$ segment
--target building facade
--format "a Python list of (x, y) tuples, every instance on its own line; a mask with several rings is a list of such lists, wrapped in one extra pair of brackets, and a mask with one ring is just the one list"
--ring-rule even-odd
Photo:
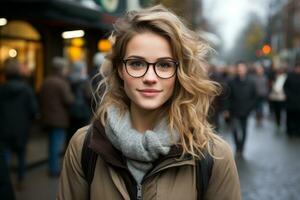
[(281, 5), (274, 1), (274, 5), (272, 8), (273, 12), (271, 13), (269, 27), (269, 39), (272, 49), (274, 56), (278, 62), (277, 63), (278, 66), (283, 65), (294, 66), (296, 62), (300, 61), (300, 0), (288, 0)]

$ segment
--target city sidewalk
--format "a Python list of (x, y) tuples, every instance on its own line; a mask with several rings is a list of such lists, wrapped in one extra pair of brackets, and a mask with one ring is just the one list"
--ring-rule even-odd
[(38, 126), (34, 126), (32, 131), (27, 149), (27, 162), (28, 168), (24, 182), (20, 189), (16, 182), (16, 175), (14, 171), (12, 175), (12, 179), (16, 193), (16, 200), (54, 200), (57, 192), (58, 182), (58, 178), (53, 178), (48, 176), (48, 167), (47, 163), (48, 155), (48, 135)]

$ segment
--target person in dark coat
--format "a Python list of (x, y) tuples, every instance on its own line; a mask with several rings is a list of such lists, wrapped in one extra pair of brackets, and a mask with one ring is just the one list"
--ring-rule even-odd
[(257, 103), (255, 107), (256, 117), (256, 122), (257, 126), (260, 126), (262, 124), (262, 120), (264, 116), (263, 111), (263, 106), (267, 98), (268, 92), (268, 84), (267, 79), (265, 75), (265, 72), (263, 67), (259, 65), (258, 64), (255, 68), (255, 74), (253, 75), (253, 79), (255, 83), (257, 92)]
[(227, 88), (225, 83), (226, 83), (225, 79), (222, 75), (217, 69), (216, 66), (212, 65), (210, 65), (209, 71), (209, 75), (210, 79), (220, 84), (221, 88), (221, 92), (216, 96), (211, 106), (209, 114), (209, 119), (210, 123), (214, 126), (215, 130), (218, 131), (220, 127), (220, 124), (219, 119), (224, 110), (224, 104), (226, 97), (227, 93)]
[(6, 83), (0, 86), (0, 145), (2, 150), (4, 150), (8, 161), (9, 161), (9, 152), (11, 151), (17, 154), (18, 163), (17, 172), (18, 182), (21, 184), (24, 178), (25, 173), (26, 169), (26, 146), (28, 138), (29, 131), (33, 120), (36, 116), (38, 111), (37, 101), (33, 91), (31, 87), (24, 82), (21, 77), (21, 73), (20, 69), (21, 65), (16, 59), (7, 59), (4, 65), (5, 71)]
[(300, 62), (298, 62), (295, 67), (293, 71), (289, 74), (288, 75), (284, 85), (284, 90), (286, 97), (287, 120), (286, 118), (287, 125), (287, 132), (288, 136), (296, 136), (294, 135), (300, 136), (300, 84)]
[(53, 177), (58, 177), (60, 172), (59, 155), (63, 149), (65, 141), (66, 134), (66, 130), (69, 126), (70, 122), (69, 115), (69, 109), (71, 105), (74, 101), (74, 96), (72, 93), (71, 88), (68, 82), (65, 78), (66, 74), (65, 73), (68, 66), (67, 62), (64, 58), (58, 57), (54, 57), (52, 64), (52, 75), (46, 78), (42, 86), (40, 93), (40, 101), (41, 107), (42, 121), (45, 126), (48, 130), (49, 134), (49, 175)]
[(251, 111), (256, 105), (257, 96), (256, 87), (254, 81), (247, 76), (247, 66), (245, 62), (239, 61), (236, 65), (236, 71), (237, 75), (234, 79), (228, 82), (229, 95), (226, 103), (227, 113), (230, 117), (233, 134), (236, 147), (236, 156), (242, 156), (246, 139), (247, 131), (247, 120), (249, 115)]
[(70, 106), (70, 126), (68, 130), (66, 141), (67, 145), (69, 141), (75, 132), (80, 128), (88, 124), (90, 120), (92, 114), (91, 103), (92, 94), (92, 90), (88, 77), (86, 64), (80, 61), (78, 61), (74, 63), (73, 64), (70, 74), (68, 78), (71, 85), (71, 88), (75, 99), (74, 103)]

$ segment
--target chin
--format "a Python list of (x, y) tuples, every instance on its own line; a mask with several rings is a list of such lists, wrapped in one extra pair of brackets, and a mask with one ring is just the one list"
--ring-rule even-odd
[(150, 111), (152, 110), (156, 110), (162, 107), (163, 104), (136, 104), (139, 109)]
[(140, 109), (147, 110), (149, 111), (158, 109), (162, 106), (151, 106), (147, 105), (149, 106), (140, 106)]

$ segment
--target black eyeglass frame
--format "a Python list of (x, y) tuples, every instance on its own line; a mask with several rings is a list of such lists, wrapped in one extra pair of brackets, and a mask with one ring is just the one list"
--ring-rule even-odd
[[(128, 59), (123, 59), (122, 61), (125, 66), (125, 71), (126, 69), (127, 74), (134, 78), (140, 78), (144, 76), (145, 76), (145, 75), (148, 71), (150, 65), (154, 65), (153, 66), (154, 71), (157, 76), (158, 77), (162, 79), (169, 79), (171, 78), (176, 74), (178, 65), (179, 65), (179, 62), (171, 59), (165, 59), (167, 60), (174, 63), (176, 68), (174, 71), (174, 72), (170, 77), (166, 78), (159, 76), (157, 72), (156, 71), (156, 67), (155, 67), (157, 63), (161, 62), (163, 60), (159, 60), (156, 62), (152, 63), (145, 61), (147, 60), (141, 59), (130, 58)], [(129, 73), (127, 67), (127, 62), (131, 60), (140, 60), (146, 63), (147, 64), (147, 68), (145, 72), (145, 73), (140, 76), (134, 76)]]

